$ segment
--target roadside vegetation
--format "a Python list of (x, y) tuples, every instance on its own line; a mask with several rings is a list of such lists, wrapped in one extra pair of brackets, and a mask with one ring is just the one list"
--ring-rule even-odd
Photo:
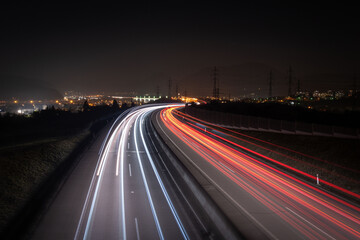
[[(236, 139), (235, 141), (245, 147), (298, 169), (313, 176), (319, 174), (320, 182), (324, 180), (356, 193), (360, 195), (360, 166), (359, 162), (360, 152), (360, 140), (313, 136), (295, 135), (256, 131), (244, 131), (236, 130), (240, 133), (245, 134), (240, 137), (244, 140)], [(265, 142), (255, 140), (251, 137), (267, 141)], [(294, 151), (290, 151), (281, 147), (284, 147)]]
[(45, 185), (49, 185), (49, 179), (54, 179), (54, 173), (61, 167), (61, 174), (57, 172), (55, 178), (60, 178), (64, 176), (58, 176), (67, 171), (72, 165), (77, 156), (80, 154), (85, 147), (107, 123), (124, 110), (116, 106), (110, 107), (106, 106), (87, 108), (82, 111), (75, 113), (68, 112), (51, 108), (35, 113), (31, 116), (11, 115), (4, 116), (0, 118), (0, 130), (2, 133), (0, 137), (0, 209), (0, 233), (4, 233), (19, 219), (24, 217), (24, 209), (29, 208), (28, 204), (46, 196), (36, 196)]
[[(285, 104), (267, 102), (269, 103), (259, 103), (237, 102), (226, 103), (224, 104), (216, 102), (212, 102), (211, 104), (200, 105), (191, 107), (207, 110), (215, 111), (219, 112), (239, 114), (257, 117), (269, 118), (273, 119), (311, 123), (330, 125), (348, 127), (360, 127), (360, 111), (352, 111), (348, 109), (341, 112), (339, 111), (322, 111), (306, 108), (303, 106), (292, 106)], [(330, 109), (330, 103), (326, 107)]]
[[(265, 131), (257, 131), (230, 129), (240, 134), (232, 133), (230, 130), (225, 132), (237, 137), (230, 139), (242, 146), (256, 152), (298, 169), (313, 176), (319, 175), (321, 186), (321, 181), (327, 181), (358, 194), (360, 194), (360, 139), (351, 139), (320, 136), (288, 134)], [(227, 113), (227, 112), (285, 120), (293, 120), (316, 123), (327, 124), (331, 124), (348, 127), (359, 128), (360, 123), (359, 112), (352, 111), (341, 113), (320, 112), (303, 108), (277, 104), (234, 103), (228, 104), (222, 104), (218, 103), (192, 107), (210, 110)], [(307, 179), (313, 183), (317, 183), (313, 180)]]

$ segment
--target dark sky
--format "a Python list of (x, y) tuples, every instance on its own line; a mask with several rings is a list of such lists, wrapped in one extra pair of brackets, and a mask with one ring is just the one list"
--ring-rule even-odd
[(55, 4), (49, 1), (39, 4), (27, 2), (1, 6), (0, 15), (0, 70), (1, 80), (6, 86), (7, 76), (16, 76), (44, 82), (62, 92), (67, 89), (75, 89), (90, 93), (99, 91), (112, 92), (135, 91), (140, 94), (155, 92), (156, 85), (160, 85), (161, 92), (166, 93), (167, 79), (172, 78), (182, 89), (186, 88), (190, 94), (211, 94), (211, 67), (219, 66), (219, 76), (223, 93), (241, 94), (244, 88), (253, 89), (266, 88), (266, 74), (270, 69), (274, 69), (274, 91), (281, 95), (286, 87), (286, 71), (291, 64), (296, 77), (302, 79), (302, 86), (307, 89), (335, 87), (344, 88), (351, 86), (354, 73), (358, 71), (360, 64), (359, 56), (360, 50), (359, 15), (357, 7), (338, 1), (329, 1), (318, 3), (275, 4), (258, 1), (244, 2), (210, 1), (201, 3), (177, 1), (159, 2), (151, 1), (113, 5), (96, 3), (68, 4), (61, 3)]

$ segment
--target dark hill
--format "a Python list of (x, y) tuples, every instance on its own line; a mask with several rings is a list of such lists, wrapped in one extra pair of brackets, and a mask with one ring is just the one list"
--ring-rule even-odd
[(0, 100), (8, 100), (13, 98), (21, 100), (40, 99), (38, 100), (47, 99), (57, 99), (62, 98), (62, 95), (55, 89), (50, 86), (46, 83), (40, 80), (35, 79), (31, 79), (17, 76), (0, 75)]

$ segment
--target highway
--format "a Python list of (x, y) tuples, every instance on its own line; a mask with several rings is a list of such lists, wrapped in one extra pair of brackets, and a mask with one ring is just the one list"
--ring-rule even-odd
[[(226, 133), (209, 128), (179, 112), (174, 108), (163, 109), (153, 121), (158, 125), (159, 132), (172, 147), (179, 152), (179, 156), (192, 172), (196, 176), (203, 182), (204, 187), (215, 200), (244, 236), (250, 239), (360, 239), (360, 207), (326, 191), (315, 184), (311, 184), (274, 166), (271, 162), (275, 159), (266, 158), (255, 152), (250, 153), (241, 146), (231, 141)], [(338, 188), (358, 199), (359, 196), (344, 189)], [(321, 183), (330, 185), (332, 183)]]
[(133, 108), (123, 114), (116, 120), (111, 128), (102, 133), (98, 140), (84, 154), (79, 164), (73, 171), (60, 190), (32, 234), (30, 239), (171, 239), (203, 239), (211, 236), (219, 238), (219, 232), (212, 229), (204, 213), (191, 204), (194, 201), (187, 199), (192, 196), (184, 194), (182, 188), (185, 184), (181, 180), (177, 180), (168, 170), (164, 153), (158, 150), (159, 146), (153, 139), (154, 132), (151, 128), (151, 114), (166, 106), (148, 105), (146, 106)]
[(246, 151), (242, 146), (238, 145), (224, 132), (206, 127), (202, 122), (192, 119), (176, 110), (180, 106), (160, 105), (147, 105), (129, 109), (124, 113), (96, 139), (81, 157), (78, 164), (65, 181), (30, 235), (30, 239), (222, 239), (310, 239), (360, 239), (360, 207), (326, 191), (315, 184), (311, 184), (273, 165), (274, 159), (267, 158), (255, 152)]

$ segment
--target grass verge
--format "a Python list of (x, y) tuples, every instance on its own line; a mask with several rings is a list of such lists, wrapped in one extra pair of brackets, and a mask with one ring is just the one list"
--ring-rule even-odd
[(87, 129), (77, 134), (66, 137), (46, 139), (35, 144), (21, 144), (11, 148), (7, 148), (0, 150), (0, 174), (1, 178), (0, 183), (0, 232), (2, 233), (15, 218), (21, 218), (22, 210), (28, 202), (49, 177), (59, 166), (64, 161), (65, 161), (82, 142), (91, 135), (91, 131)]

